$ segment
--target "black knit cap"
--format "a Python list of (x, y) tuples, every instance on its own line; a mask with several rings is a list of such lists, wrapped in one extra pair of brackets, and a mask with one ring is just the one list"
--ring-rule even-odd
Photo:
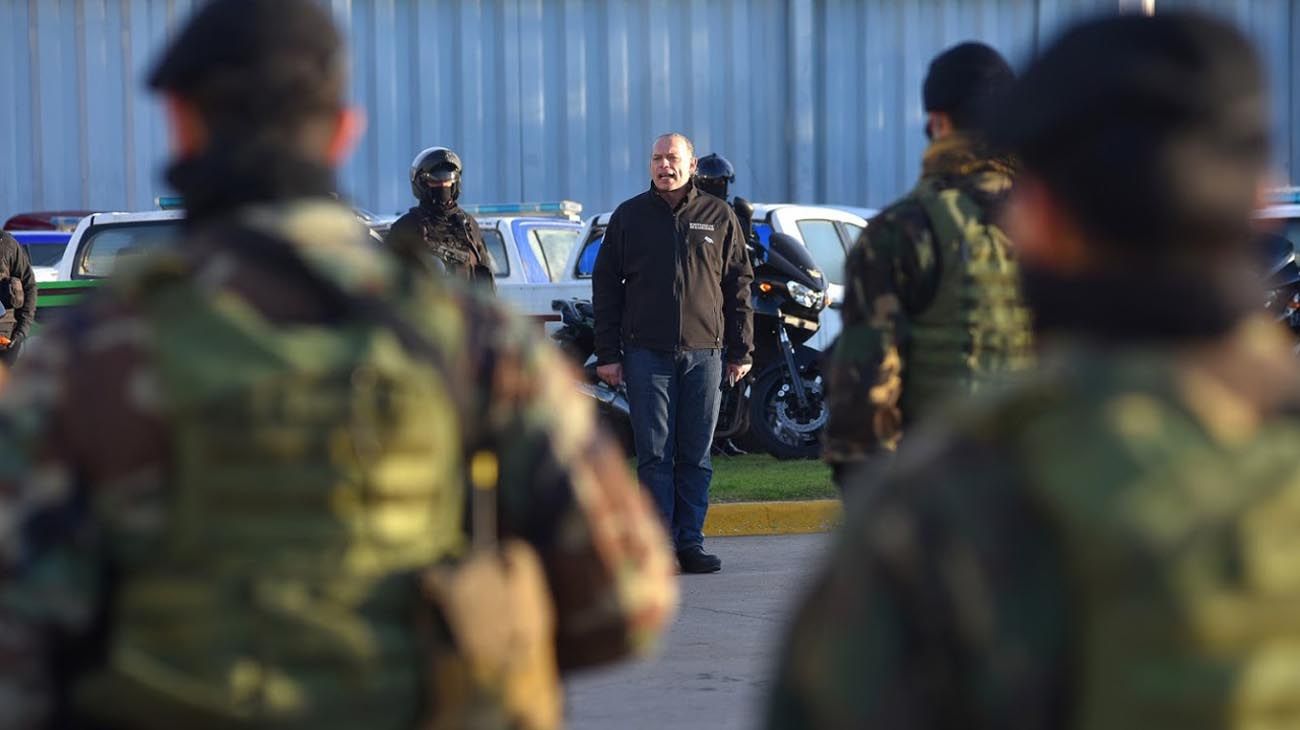
[(923, 87), (923, 101), (926, 112), (946, 112), (960, 131), (976, 131), (982, 127), (989, 108), (1014, 80), (1014, 72), (1004, 58), (994, 49), (982, 43), (966, 42), (946, 50), (931, 61)]
[(308, 116), (341, 108), (344, 83), (344, 45), (327, 10), (314, 0), (210, 0), (194, 14), (164, 52), (148, 79), (153, 90), (173, 93), (194, 101), (213, 124), (256, 129), (276, 122), (290, 125)]
[(1250, 42), (1232, 25), (1204, 15), (1182, 12), (1152, 16), (1124, 15), (1087, 22), (1066, 32), (1035, 61), (1011, 90), (993, 125), (995, 143), (1018, 156), (1024, 170), (1042, 179), (1096, 242), (1132, 256), (1161, 258), (1173, 251), (1221, 249), (1247, 242), (1256, 189), (1269, 161), (1269, 112), (1263, 68)]

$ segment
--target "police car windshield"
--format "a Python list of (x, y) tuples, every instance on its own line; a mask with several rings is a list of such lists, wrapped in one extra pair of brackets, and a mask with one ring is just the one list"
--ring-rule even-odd
[(84, 244), (74, 271), (74, 278), (102, 278), (108, 276), (126, 258), (167, 244), (175, 239), (181, 224), (181, 219), (170, 220), (96, 225), (86, 231)]

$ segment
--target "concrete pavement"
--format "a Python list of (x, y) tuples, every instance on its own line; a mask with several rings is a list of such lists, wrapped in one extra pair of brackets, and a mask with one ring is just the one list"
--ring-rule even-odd
[(707, 539), (706, 548), (723, 558), (723, 571), (715, 575), (682, 575), (682, 607), (657, 656), (644, 662), (577, 675), (567, 683), (568, 727), (574, 730), (645, 730), (707, 728), (711, 730), (746, 730), (759, 727), (765, 691), (790, 612), (831, 543), (827, 534)]

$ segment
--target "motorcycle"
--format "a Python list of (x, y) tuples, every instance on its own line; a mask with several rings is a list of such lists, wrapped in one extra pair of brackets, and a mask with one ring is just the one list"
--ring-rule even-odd
[(803, 244), (788, 234), (771, 233), (766, 247), (751, 245), (754, 274), (751, 300), (754, 312), (754, 367), (749, 376), (725, 397), (718, 421), (728, 427), (718, 434), (727, 438), (743, 435), (743, 444), (754, 445), (780, 459), (814, 458), (820, 454), (820, 435), (828, 416), (822, 376), (822, 353), (804, 345), (820, 328), (820, 314), (827, 304), (827, 281)]
[(1283, 236), (1272, 234), (1260, 236), (1259, 245), (1261, 270), (1265, 293), (1265, 309), (1273, 315), (1277, 321), (1284, 323), (1294, 333), (1300, 335), (1300, 268), (1292, 242)]
[[(820, 433), (828, 418), (821, 373), (821, 353), (803, 344), (818, 331), (820, 313), (827, 303), (825, 278), (800, 241), (786, 234), (772, 233), (765, 245), (755, 240), (748, 246), (754, 271), (751, 300), (754, 311), (754, 366), (749, 374), (733, 386), (722, 382), (723, 395), (714, 441), (736, 440), (781, 459), (812, 458), (820, 453)], [(589, 300), (553, 300), (552, 309), (561, 315), (561, 327), (552, 338), (585, 371), (580, 390), (596, 401), (600, 417), (629, 447), (631, 443), (630, 417), (625, 389), (610, 387), (596, 377), (594, 361), (594, 314)]]
[(600, 380), (596, 373), (596, 364), (593, 356), (595, 349), (594, 310), (591, 301), (580, 299), (552, 300), (550, 308), (561, 316), (561, 326), (551, 337), (557, 345), (582, 372), (582, 379), (577, 385), (579, 392), (593, 399), (596, 403), (598, 419), (617, 440), (628, 455), (634, 454), (629, 405), (625, 386), (613, 387)]

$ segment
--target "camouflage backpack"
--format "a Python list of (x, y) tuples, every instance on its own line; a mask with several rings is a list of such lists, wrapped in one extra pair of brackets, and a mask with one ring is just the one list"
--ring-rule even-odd
[[(140, 728), (410, 728), (459, 711), (496, 721), (507, 713), (481, 711), (502, 704), (503, 689), (480, 686), (501, 678), (483, 671), (454, 686), (455, 696), (430, 696), (464, 658), (461, 623), (425, 591), (431, 568), (465, 553), (465, 419), (446, 372), (414, 352), (395, 329), (371, 318), (355, 317), (328, 324), (271, 324), (234, 294), (201, 291), (160, 261), (152, 267), (142, 302), (153, 330), (154, 353), (173, 444), (169, 504), (149, 538), (127, 530), (107, 536), (120, 579), (114, 599), (107, 663), (78, 686), (78, 703), (95, 719)], [(549, 597), (538, 595), (537, 567), (524, 565), (522, 587), (536, 603)], [(510, 595), (484, 598), (472, 584), (460, 604), (517, 601)]]

